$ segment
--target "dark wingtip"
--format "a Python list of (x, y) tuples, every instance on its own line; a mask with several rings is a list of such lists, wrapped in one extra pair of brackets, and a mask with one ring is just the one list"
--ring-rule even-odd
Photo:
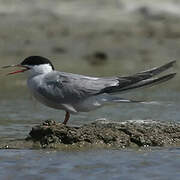
[(163, 66), (165, 70), (170, 68), (174, 66), (175, 63), (176, 65), (176, 60), (173, 60), (168, 63), (162, 66), (162, 68)]
[(169, 74), (170, 77), (171, 78), (175, 77), (177, 73), (173, 73)]
[(176, 60), (173, 60), (168, 63), (166, 65), (170, 67), (174, 65), (176, 62)]

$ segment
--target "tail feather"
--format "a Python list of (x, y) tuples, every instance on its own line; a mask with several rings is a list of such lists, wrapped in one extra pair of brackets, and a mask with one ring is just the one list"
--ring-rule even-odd
[(119, 92), (125, 91), (138, 88), (148, 86), (153, 86), (157, 84), (161, 84), (160, 83), (168, 81), (168, 80), (173, 78), (176, 74), (177, 73), (173, 73), (157, 78), (153, 78), (145, 80), (139, 82), (128, 86), (120, 89)]
[(172, 73), (158, 78), (152, 78), (155, 76), (172, 67), (173, 65), (176, 61), (172, 61), (168, 63), (159, 67), (153, 68), (149, 70), (140, 72), (134, 75), (130, 76), (118, 77), (119, 84), (116, 86), (110, 86), (103, 89), (99, 92), (99, 94), (104, 93), (109, 93), (111, 94), (133, 89), (150, 85), (155, 85), (166, 81), (172, 78), (176, 75), (176, 73)]
[(114, 103), (142, 103), (146, 101), (140, 101), (136, 100), (126, 99), (120, 97), (114, 96), (107, 94), (109, 95), (105, 95), (105, 97), (103, 94), (103, 99), (105, 99), (105, 102), (109, 103), (107, 104), (111, 103), (109, 104)]
[(159, 74), (164, 71), (172, 67), (176, 61), (172, 61), (159, 67), (156, 67), (146, 71), (142, 71), (142, 72), (136, 74), (150, 74), (151, 76), (152, 77)]
[(119, 86), (117, 87), (124, 87), (129, 85), (134, 84), (140, 81), (154, 77), (154, 76), (159, 74), (168, 69), (171, 68), (176, 61), (172, 61), (168, 63), (159, 67), (152, 68), (152, 69), (140, 72), (131, 76), (129, 76), (119, 77)]

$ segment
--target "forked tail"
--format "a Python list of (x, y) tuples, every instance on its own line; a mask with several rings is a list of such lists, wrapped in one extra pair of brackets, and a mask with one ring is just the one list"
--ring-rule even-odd
[(119, 84), (116, 86), (110, 86), (105, 88), (100, 91), (100, 93), (108, 93), (110, 94), (115, 93), (119, 93), (130, 90), (142, 87), (151, 86), (167, 81), (173, 78), (176, 74), (177, 73), (170, 73), (166, 75), (159, 77), (154, 78), (154, 76), (155, 76), (168, 69), (171, 68), (176, 61), (172, 61), (162, 66), (158, 67), (145, 71), (129, 76), (118, 77)]

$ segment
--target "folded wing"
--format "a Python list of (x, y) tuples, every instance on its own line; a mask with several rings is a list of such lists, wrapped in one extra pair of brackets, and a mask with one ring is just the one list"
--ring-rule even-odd
[(44, 79), (42, 84), (47, 84), (44, 86), (39, 86), (38, 91), (45, 97), (61, 103), (76, 102), (90, 96), (106, 93), (108, 94), (119, 93), (129, 90), (141, 87), (158, 84), (166, 81), (174, 77), (176, 73), (172, 73), (159, 77), (155, 78), (153, 77), (157, 75), (173, 66), (176, 61), (172, 61), (162, 66), (138, 73), (131, 76), (115, 77), (102, 78), (85, 76), (81, 75), (55, 71), (47, 75)]

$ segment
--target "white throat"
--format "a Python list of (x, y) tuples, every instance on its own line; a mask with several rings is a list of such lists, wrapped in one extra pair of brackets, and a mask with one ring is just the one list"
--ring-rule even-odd
[(48, 73), (53, 71), (52, 66), (48, 64), (44, 64), (40, 65), (28, 66), (31, 68), (29, 70), (24, 73), (26, 73), (28, 77), (32, 77), (37, 75), (44, 74)]

